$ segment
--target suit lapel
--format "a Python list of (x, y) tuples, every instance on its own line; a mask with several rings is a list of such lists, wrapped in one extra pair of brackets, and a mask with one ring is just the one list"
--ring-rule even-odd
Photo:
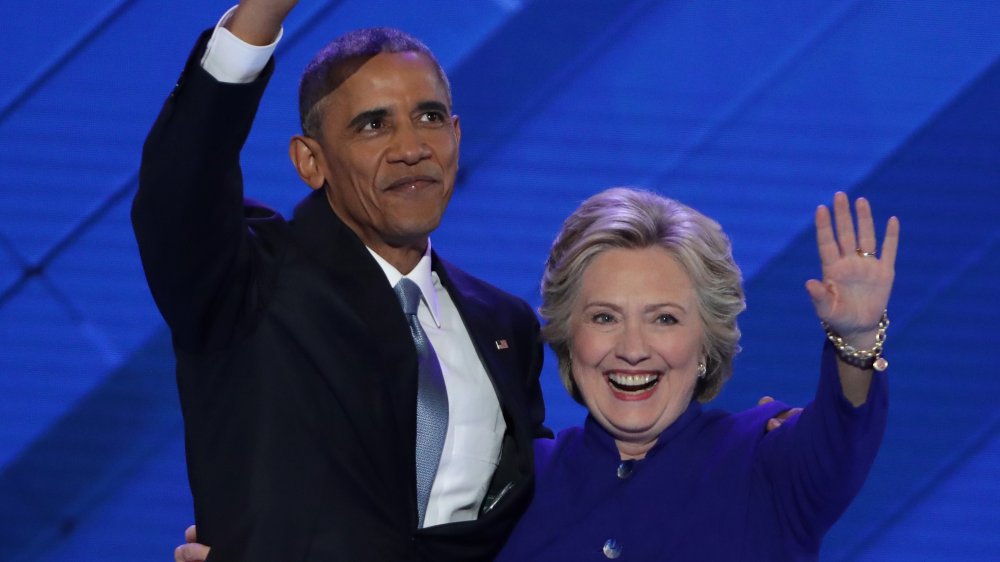
[(522, 406), (521, 402), (515, 398), (520, 391), (516, 385), (520, 378), (517, 373), (511, 373), (509, 363), (505, 362), (502, 355), (511, 352), (508, 346), (513, 334), (505, 333), (506, 326), (496, 322), (496, 306), (482, 291), (478, 290), (465, 273), (439, 258), (435, 253), (433, 257), (433, 266), (455, 304), (469, 334), (476, 351), (492, 382), (509, 428), (513, 430), (517, 422), (524, 418), (519, 410)]
[[(392, 447), (396, 461), (394, 470), (404, 474), (415, 474), (416, 392), (417, 358), (409, 330), (394, 293), (381, 269), (360, 240), (332, 211), (322, 190), (315, 190), (296, 207), (291, 227), (297, 242), (329, 276), (331, 290), (339, 293), (334, 296), (355, 312), (366, 330), (365, 338), (376, 343), (378, 357), (371, 360), (382, 366), (372, 384), (379, 384), (391, 406), (396, 436), (391, 439), (385, 435), (374, 436), (380, 448)], [(454, 302), (479, 357), (493, 385), (511, 435), (521, 434), (527, 429), (523, 421), (529, 419), (520, 382), (526, 374), (518, 372), (517, 350), (512, 348), (520, 342), (508, 319), (498, 319), (496, 302), (473, 278), (433, 254), (432, 266)], [(335, 373), (324, 373), (333, 388), (340, 388)], [(410, 477), (408, 485), (414, 489), (410, 499), (415, 517), (415, 481)], [(364, 412), (357, 412), (357, 419), (364, 421)], [(530, 448), (530, 435), (526, 446)]]
[[(292, 225), (297, 241), (329, 275), (331, 289), (339, 294), (334, 296), (354, 310), (366, 329), (366, 341), (378, 342), (373, 348), (379, 354), (371, 361), (382, 366), (377, 373), (365, 374), (378, 378), (371, 382), (383, 389), (394, 417), (400, 462), (414, 464), (417, 355), (408, 327), (396, 297), (383, 272), (362, 242), (333, 212), (322, 190), (316, 190), (296, 206)], [(332, 386), (337, 387), (337, 380), (329, 380)], [(330, 379), (336, 373), (324, 373)], [(379, 435), (377, 439), (382, 440), (389, 436)], [(386, 442), (378, 446), (390, 446)]]

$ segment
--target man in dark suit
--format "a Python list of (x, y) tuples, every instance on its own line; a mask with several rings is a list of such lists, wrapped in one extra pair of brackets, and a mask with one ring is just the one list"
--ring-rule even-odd
[[(433, 253), (428, 236), (438, 225), (454, 187), (461, 133), (445, 75), (431, 53), (419, 41), (391, 29), (362, 30), (332, 43), (306, 68), (299, 94), (303, 133), (290, 140), (290, 157), (302, 180), (314, 191), (297, 206), (290, 222), (266, 207), (243, 201), (239, 156), (274, 63), (269, 59), (294, 0), (243, 0), (216, 29), (202, 36), (147, 139), (132, 217), (151, 293), (172, 331), (199, 539), (212, 546), (212, 560), (477, 560), (492, 557), (529, 501), (532, 487), (532, 438), (548, 436), (538, 379), (542, 360), (537, 321), (528, 304), (462, 272)], [(437, 445), (419, 441), (428, 432), (426, 392), (438, 383), (446, 396)], [(416, 286), (416, 317), (403, 315), (402, 286)], [(427, 481), (425, 449), (436, 449)]]

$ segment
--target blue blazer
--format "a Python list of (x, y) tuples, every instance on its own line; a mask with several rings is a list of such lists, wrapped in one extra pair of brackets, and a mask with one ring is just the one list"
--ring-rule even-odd
[(621, 462), (613, 437), (589, 416), (584, 427), (562, 430), (556, 440), (536, 440), (536, 496), (499, 557), (504, 561), (548, 560), (599, 561), (617, 554), (619, 560), (744, 561), (816, 560), (825, 534), (860, 490), (877, 452), (885, 429), (888, 409), (887, 373), (875, 373), (866, 403), (855, 409), (842, 395), (833, 347), (825, 345), (816, 399), (801, 414), (769, 433), (764, 430), (767, 420), (788, 407), (775, 402), (734, 414), (717, 410), (704, 411), (696, 401), (662, 433), (644, 460)]

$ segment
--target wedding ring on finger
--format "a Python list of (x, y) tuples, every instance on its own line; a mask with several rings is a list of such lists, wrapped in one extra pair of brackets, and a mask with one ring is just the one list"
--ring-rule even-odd
[(877, 255), (875, 251), (869, 252), (859, 248), (856, 249), (856, 254), (861, 257), (866, 258), (876, 258), (877, 260)]

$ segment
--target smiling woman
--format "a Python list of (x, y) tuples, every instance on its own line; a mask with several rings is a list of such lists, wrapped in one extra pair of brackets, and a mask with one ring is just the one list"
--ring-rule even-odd
[(739, 349), (736, 316), (745, 309), (740, 271), (732, 259), (729, 241), (718, 223), (673, 200), (637, 191), (611, 190), (590, 200), (568, 219), (553, 246), (543, 282), (544, 335), (556, 353), (564, 386), (615, 438), (623, 458), (642, 458), (663, 430), (683, 413), (693, 397), (703, 402), (714, 398), (731, 374), (733, 358)]
[(659, 246), (640, 249), (610, 249), (596, 256), (584, 272), (571, 317), (571, 368), (574, 381), (591, 415), (614, 437), (622, 458), (642, 458), (663, 430), (684, 412), (694, 393), (700, 370), (704, 368), (703, 331), (697, 304), (697, 296), (690, 278), (668, 251)]
[(745, 309), (740, 272), (732, 258), (729, 241), (716, 222), (678, 202), (647, 192), (617, 187), (589, 198), (567, 219), (553, 245), (542, 282), (543, 333), (556, 354), (565, 388), (590, 411), (584, 427), (565, 430), (553, 441), (535, 441), (537, 481), (535, 498), (502, 552), (501, 560), (629, 558), (635, 560), (816, 560), (822, 537), (859, 491), (881, 442), (887, 414), (886, 374), (881, 354), (898, 237), (898, 220), (890, 218), (881, 259), (876, 257), (872, 212), (864, 198), (857, 201), (857, 233), (846, 194), (835, 195), (834, 217), (821, 205), (816, 214), (817, 240), (824, 278), (807, 282), (807, 289), (829, 337), (823, 352), (817, 396), (798, 418), (767, 434), (764, 423), (784, 406), (771, 403), (738, 414), (702, 410), (701, 404), (715, 397), (731, 374), (740, 334), (735, 318)]

